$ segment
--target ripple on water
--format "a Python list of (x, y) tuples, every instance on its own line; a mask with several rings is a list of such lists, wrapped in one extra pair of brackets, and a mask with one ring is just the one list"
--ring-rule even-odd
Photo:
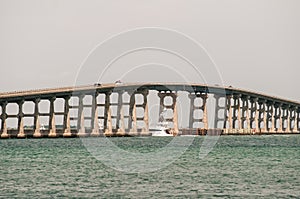
[[(221, 137), (211, 153), (203, 159), (198, 158), (199, 148), (204, 138), (195, 138), (194, 142), (182, 156), (166, 167), (151, 173), (125, 173), (109, 168), (89, 154), (79, 139), (50, 139), (0, 140), (1, 160), (0, 181), (0, 196), (8, 198), (21, 197), (31, 198), (58, 197), (96, 197), (100, 198), (115, 197), (130, 198), (143, 197), (147, 198), (160, 197), (223, 197), (300, 197), (300, 162), (299, 158), (300, 150), (300, 136), (225, 136)], [(126, 151), (146, 153), (153, 152), (167, 145), (172, 138), (150, 138), (145, 139), (131, 138), (110, 138), (116, 145)]]

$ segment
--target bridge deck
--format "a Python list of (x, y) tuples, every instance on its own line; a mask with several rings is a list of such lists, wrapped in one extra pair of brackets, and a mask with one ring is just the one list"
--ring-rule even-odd
[(33, 99), (37, 97), (49, 97), (49, 95), (53, 95), (59, 97), (68, 94), (84, 93), (85, 94), (93, 92), (96, 90), (106, 92), (104, 91), (113, 90), (117, 91), (119, 90), (142, 89), (157, 90), (186, 91), (193, 92), (195, 91), (200, 92), (215, 93), (223, 95), (228, 94), (239, 94), (243, 95), (276, 102), (276, 103), (289, 104), (295, 106), (300, 106), (300, 102), (295, 101), (281, 98), (274, 96), (268, 95), (261, 93), (248, 90), (230, 87), (215, 86), (211, 86), (203, 84), (189, 83), (139, 83), (141, 84), (133, 83), (123, 83), (119, 84), (111, 83), (110, 84), (92, 85), (69, 87), (54, 88), (22, 91), (6, 92), (0, 93), (0, 101), (7, 100), (15, 100), (18, 98)]

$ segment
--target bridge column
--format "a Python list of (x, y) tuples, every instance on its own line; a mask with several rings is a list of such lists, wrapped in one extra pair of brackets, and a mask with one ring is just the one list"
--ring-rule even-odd
[(143, 119), (145, 126), (142, 131), (142, 134), (145, 135), (149, 135), (149, 117), (148, 102), (147, 95), (148, 97), (149, 92), (148, 90), (144, 90), (142, 93), (144, 101), (143, 102), (144, 115)]
[[(218, 94), (214, 94), (215, 102), (215, 119), (214, 128), (223, 128), (226, 132), (225, 128), (226, 130), (226, 113), (227, 109), (225, 108), (227, 108), (226, 101), (226, 96), (225, 99), (225, 104), (223, 106), (218, 103), (220, 103), (220, 99), (224, 98), (222, 97), (225, 97)], [(221, 118), (219, 115), (219, 111), (222, 110), (224, 111), (224, 113)], [(222, 121), (222, 125), (221, 127), (218, 125), (220, 121), (221, 123)]]
[(190, 129), (193, 128), (194, 118), (194, 103), (196, 96), (195, 94), (191, 94), (191, 92), (188, 96), (190, 100), (190, 104), (189, 119), (189, 127)]
[(291, 109), (291, 113), (292, 117), (290, 118), (291, 122), (290, 121), (291, 125), (293, 122), (293, 126), (291, 126), (291, 130), (293, 133), (297, 132), (297, 127), (298, 129), (297, 124), (297, 110), (296, 112), (297, 108), (298, 107), (294, 107)]
[(228, 132), (231, 133), (232, 133), (233, 129), (233, 125), (232, 112), (233, 112), (231, 100), (232, 99), (232, 95), (226, 95), (226, 102), (227, 110), (228, 114), (226, 114), (226, 122), (224, 124), (224, 128), (226, 128), (226, 123), (228, 123), (228, 128), (229, 126)]
[(272, 127), (272, 122), (270, 126), (270, 121), (272, 121), (273, 110), (272, 107), (272, 101), (266, 101), (265, 106), (264, 104), (265, 108), (266, 120), (265, 126), (266, 132), (270, 133), (268, 132), (270, 132)]
[(49, 132), (48, 137), (57, 137), (56, 129), (55, 116), (54, 106), (54, 102), (56, 98), (57, 97), (52, 97), (50, 100), (50, 110), (49, 125)]
[[(203, 127), (206, 131), (208, 128), (207, 111), (207, 100), (208, 96), (207, 93), (191, 93), (189, 94), (190, 102), (190, 109), (189, 124), (189, 128), (193, 128), (193, 125), (195, 121), (197, 122), (201, 122), (203, 123)], [(196, 119), (194, 117), (194, 112), (197, 110), (201, 110), (203, 114), (202, 118)], [(194, 103), (194, 102), (196, 98), (201, 98), (202, 104), (201, 106), (196, 106)], [(173, 97), (177, 97), (177, 95)], [(174, 100), (173, 101), (174, 103)]]
[(125, 135), (125, 128), (124, 119), (123, 102), (123, 93), (125, 92), (121, 91), (119, 92), (118, 93), (118, 106), (117, 117), (116, 122), (117, 134), (123, 136)]
[[(243, 128), (244, 133), (248, 133), (248, 132), (250, 128), (250, 124), (249, 109), (249, 98), (251, 97), (247, 96), (242, 96), (241, 101), (242, 99), (242, 109), (241, 126), (242, 130)], [(246, 122), (247, 125), (245, 125), (245, 120)]]
[[(267, 107), (267, 128), (268, 132), (274, 133), (275, 131), (275, 118), (274, 103), (272, 102), (268, 102)], [(271, 120), (271, 124), (270, 126), (270, 122)]]
[(274, 132), (278, 132), (278, 127), (277, 129), (278, 123), (279, 122), (277, 122), (279, 118), (278, 113), (278, 104), (276, 103), (274, 103), (273, 109), (274, 109), (273, 113), (274, 112), (273, 116), (274, 122), (273, 128), (274, 126)]
[(104, 135), (107, 136), (111, 136), (113, 135), (112, 128), (112, 120), (110, 104), (110, 96), (112, 92), (111, 91), (106, 93), (105, 94), (105, 105), (104, 122), (104, 128), (105, 130)]
[(40, 98), (36, 98), (38, 99), (35, 99), (34, 104), (35, 102), (34, 115), (34, 132), (33, 137), (37, 137), (37, 138), (42, 136), (40, 132), (40, 128), (39, 113), (39, 106)]
[(131, 92), (130, 95), (130, 107), (129, 111), (130, 117), (129, 127), (130, 131), (129, 133), (132, 135), (138, 135), (137, 128), (137, 122), (136, 109), (135, 92)]
[[(240, 99), (241, 95), (239, 94), (235, 94), (233, 97), (234, 101), (233, 110), (233, 129), (235, 129), (235, 132), (240, 132), (241, 128), (241, 118), (240, 103)], [(236, 120), (238, 123), (238, 128), (236, 125)]]
[(23, 108), (24, 100), (23, 100), (18, 103), (19, 107), (18, 120), (18, 130), (19, 132), (17, 136), (19, 138), (23, 138), (25, 137), (24, 128), (24, 117)]
[(274, 106), (274, 118), (273, 116), (274, 120), (274, 131), (278, 133), (279, 131), (279, 127), (281, 122), (280, 121), (281, 116), (280, 115), (280, 106), (282, 106), (278, 103), (275, 103)]
[[(160, 98), (160, 109), (159, 113), (163, 113), (162, 112), (164, 108), (171, 109), (172, 109), (173, 113), (173, 115), (172, 119), (169, 119), (168, 117), (167, 121), (172, 121), (174, 126), (173, 131), (173, 135), (178, 135), (179, 131), (178, 125), (178, 121), (177, 104), (177, 93), (171, 92), (164, 92), (166, 93), (159, 92), (158, 95)], [(164, 102), (164, 98), (166, 97), (168, 96), (172, 97), (172, 105), (165, 105)]]
[[(289, 106), (287, 105), (282, 105), (281, 109), (282, 108), (281, 118), (282, 120), (281, 124), (282, 122), (282, 132), (288, 132), (289, 130), (289, 126), (288, 122), (289, 123), (288, 119), (289, 117), (288, 118), (289, 112), (288, 110)], [(286, 121), (286, 126), (284, 126), (284, 125)]]
[(98, 137), (96, 136), (100, 136), (99, 128), (98, 113), (98, 109), (97, 100), (98, 92), (96, 92), (94, 96), (93, 94), (92, 111), (92, 118), (93, 118), (91, 122), (93, 124), (91, 124), (93, 128), (91, 134), (91, 136)]
[(1, 128), (2, 126), (2, 131), (1, 138), (8, 138), (9, 136), (7, 132), (7, 126), (6, 121), (7, 117), (6, 110), (7, 102), (3, 102), (5, 103), (2, 103), (2, 113), (1, 117), (2, 121), (1, 121), (2, 123)]
[[(261, 98), (258, 102), (259, 108), (259, 120), (258, 118), (259, 126), (258, 124), (259, 128), (259, 130), (262, 134), (262, 132), (265, 133), (267, 132), (266, 121), (267, 121), (266, 116), (266, 101), (262, 99)], [(263, 127), (261, 127), (261, 123), (263, 123)]]
[(291, 106), (288, 106), (287, 109), (287, 128), (285, 129), (285, 133), (286, 132), (290, 133), (291, 131)]
[(281, 103), (278, 108), (279, 120), (279, 126), (277, 131), (281, 133), (283, 132), (283, 113), (284, 115), (282, 105)]
[(300, 132), (300, 123), (299, 125), (300, 119), (300, 107), (297, 107), (297, 111), (296, 109), (297, 113), (297, 117), (296, 119), (297, 125), (297, 132)]
[(84, 99), (85, 95), (80, 95), (79, 99), (78, 120), (79, 118), (78, 123), (80, 124), (79, 127), (79, 132), (78, 130), (77, 136), (83, 137), (88, 135), (87, 134), (85, 130), (85, 118), (83, 108), (84, 107), (83, 102), (83, 97)]
[[(250, 123), (250, 127), (253, 131), (254, 128), (256, 133), (259, 131), (258, 113), (259, 114), (258, 108), (257, 104), (258, 98), (250, 98), (251, 107), (250, 111), (251, 111)], [(253, 123), (255, 123), (255, 129), (254, 127)]]
[(63, 137), (70, 137), (72, 136), (71, 132), (70, 115), (70, 108), (69, 101), (71, 97), (69, 96), (68, 96), (64, 98), (65, 103), (64, 108), (64, 130)]
[(205, 94), (201, 94), (202, 101), (203, 103), (202, 107), (203, 113), (203, 119), (204, 129), (208, 130), (208, 125), (207, 110), (207, 102), (208, 96), (206, 92)]
[[(177, 103), (177, 94), (176, 92), (173, 96), (173, 117), (174, 131), (173, 135), (177, 135), (179, 134), (178, 121)], [(206, 115), (203, 111), (203, 118), (205, 117), (206, 119)]]

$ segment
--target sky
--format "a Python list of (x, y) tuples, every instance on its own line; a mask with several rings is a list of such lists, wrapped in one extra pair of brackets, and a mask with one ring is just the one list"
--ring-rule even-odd
[[(300, 67), (300, 1), (296, 0), (189, 0), (157, 0), (147, 1), (141, 0), (111, 1), (55, 0), (28, 0), (24, 1), (12, 0), (0, 0), (0, 67), (1, 71), (0, 84), (0, 92), (56, 87), (71, 86), (77, 81), (81, 67), (86, 64), (97, 46), (115, 35), (135, 29), (141, 29), (145, 27), (155, 27), (176, 32), (185, 35), (201, 45), (214, 64), (214, 70), (219, 72), (219, 77), (224, 85), (247, 89), (294, 100), (300, 101), (300, 93), (298, 89), (298, 84)], [(128, 81), (138, 81), (143, 76), (151, 75), (157, 82), (166, 75), (168, 80), (176, 81), (177, 75), (182, 76), (187, 66), (173, 58), (167, 61), (168, 67), (163, 63), (159, 66), (160, 60), (166, 60), (169, 55), (162, 55), (156, 56), (156, 52), (145, 55), (145, 52), (137, 52), (134, 57), (127, 56), (110, 68), (110, 74), (116, 73)], [(151, 70), (145, 66), (141, 67), (124, 77), (124, 65), (134, 66), (152, 63), (156, 62)], [(108, 75), (105, 81), (115, 82), (118, 76)], [(92, 83), (96, 81), (81, 73), (85, 78), (83, 83)], [(177, 62), (176, 74), (165, 69), (169, 67), (174, 68)], [(97, 75), (104, 71), (104, 66), (99, 66)], [(203, 79), (192, 79), (202, 84)], [(169, 78), (172, 74), (176, 79)], [(142, 36), (137, 36), (138, 41)], [(208, 82), (213, 85), (213, 80)], [(99, 53), (94, 55), (103, 56)]]

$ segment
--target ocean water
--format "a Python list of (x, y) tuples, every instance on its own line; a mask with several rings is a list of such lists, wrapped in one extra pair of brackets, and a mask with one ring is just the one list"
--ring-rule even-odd
[[(193, 142), (181, 156), (172, 161), (166, 166), (154, 171), (146, 173), (142, 171), (134, 173), (121, 171), (109, 166), (91, 154), (80, 138), (61, 139), (22, 139), (0, 140), (0, 198), (7, 198), (134, 198), (213, 198), (217, 197), (224, 198), (257, 198), (261, 197), (272, 198), (300, 198), (300, 135), (280, 136), (221, 136), (211, 152), (203, 158), (199, 159), (199, 151), (204, 139), (203, 137), (194, 138)], [(172, 141), (173, 137), (153, 137), (143, 138), (123, 137), (121, 138), (109, 138), (108, 140), (124, 151), (140, 154), (155, 153), (168, 146)], [(168, 154), (160, 156), (161, 160), (167, 159)], [(102, 152), (100, 147), (97, 152)], [(113, 159), (114, 155), (109, 157)]]

